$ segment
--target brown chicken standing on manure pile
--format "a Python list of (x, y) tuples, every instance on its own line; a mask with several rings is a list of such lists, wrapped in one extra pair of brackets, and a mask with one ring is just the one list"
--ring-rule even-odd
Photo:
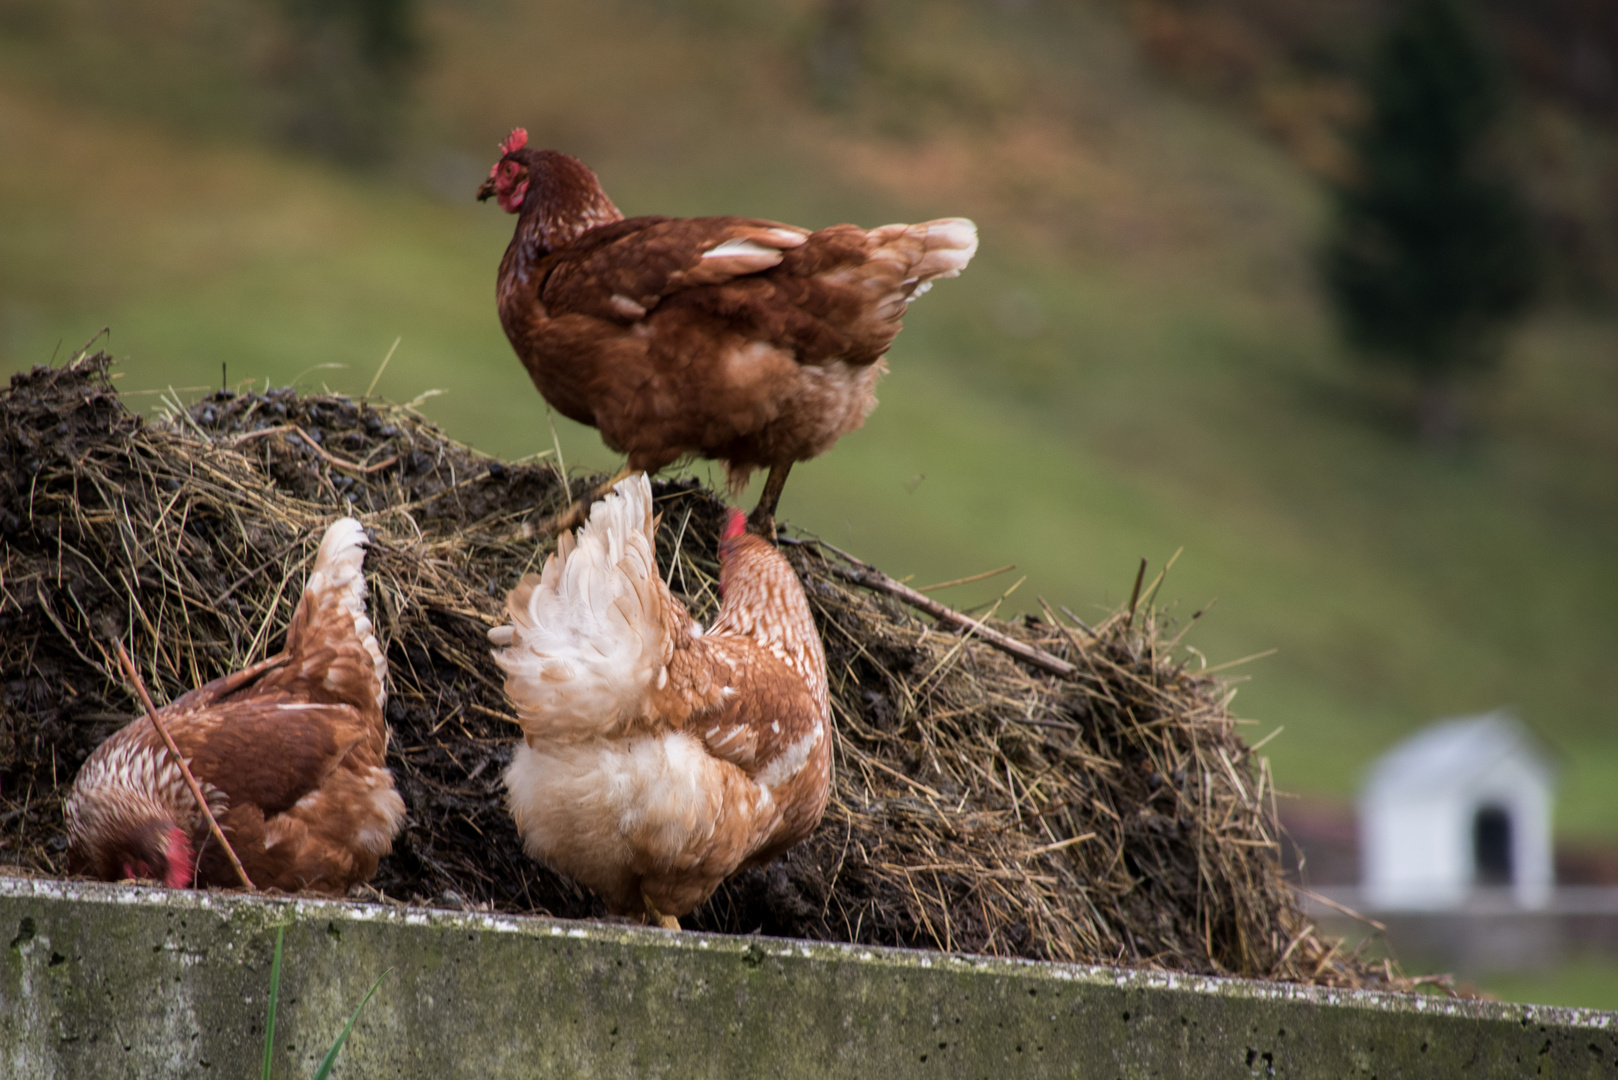
[[(544, 398), (569, 419), (599, 428), (608, 447), (628, 455), (626, 470), (654, 472), (691, 455), (725, 461), (732, 490), (739, 490), (755, 468), (769, 467), (769, 478), (748, 527), (772, 536), (775, 506), (792, 464), (818, 456), (863, 422), (876, 403), (874, 388), (908, 305), (937, 279), (957, 276), (977, 250), (976, 226), (962, 217), (866, 229), (844, 224), (816, 231), (744, 217), (623, 217), (587, 165), (563, 153), (528, 148), (526, 131), (517, 128), (501, 146), (502, 156), (477, 194), (520, 216), (497, 275), (497, 307), (508, 338)], [(577, 524), (583, 507), (554, 526)]]
[(652, 489), (644, 473), (627, 478), (595, 505), (576, 538), (564, 533), (540, 575), (527, 574), (507, 600), (510, 623), (489, 631), (525, 736), (505, 776), (510, 805), (528, 852), (603, 896), (612, 914), (649, 919), (672, 929), (742, 867), (764, 865), (810, 835), (820, 821), (829, 795), (831, 728), (824, 653), (809, 605), (791, 565), (769, 542), (745, 532), (741, 511), (734, 511), (719, 544), (721, 607), (706, 631), (668, 589), (657, 566)]

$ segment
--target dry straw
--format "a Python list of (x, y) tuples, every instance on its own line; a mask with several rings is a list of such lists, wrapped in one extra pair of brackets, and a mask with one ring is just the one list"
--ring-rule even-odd
[[(277, 649), (324, 526), (340, 513), (356, 513), (375, 537), (367, 562), (374, 618), (390, 659), (390, 761), (409, 809), (409, 824), (368, 893), (386, 899), (584, 917), (602, 913), (594, 898), (525, 857), (501, 801), (500, 777), (516, 733), (484, 635), (499, 618), (504, 591), (547, 550), (526, 524), (563, 507), (570, 496), (549, 463), (503, 464), (451, 441), (405, 407), (373, 407), (340, 397), (221, 392), (148, 423), (128, 412), (111, 386), (104, 354), (18, 376), (0, 399), (0, 860), (32, 873), (62, 872), (61, 794), (92, 747), (135, 713), (110, 644), (126, 639), (159, 702)], [(1226, 687), (1169, 638), (1148, 583), (1129, 605), (1092, 627), (1052, 614), (985, 626), (1060, 662), (1042, 670), (861, 584), (881, 576), (811, 538), (782, 545), (802, 577), (827, 647), (836, 726), (835, 789), (822, 827), (775, 865), (737, 876), (686, 923), (699, 928), (1360, 986), (1389, 984), (1385, 970), (1360, 963), (1305, 920), (1281, 872), (1271, 775), (1238, 735)], [(656, 484), (666, 579), (700, 619), (713, 611), (722, 502), (690, 481)]]

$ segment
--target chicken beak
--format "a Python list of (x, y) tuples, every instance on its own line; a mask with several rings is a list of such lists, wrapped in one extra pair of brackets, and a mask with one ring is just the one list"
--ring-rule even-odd
[(496, 193), (493, 176), (481, 183), (476, 196), (478, 202), (483, 202), (494, 196)]

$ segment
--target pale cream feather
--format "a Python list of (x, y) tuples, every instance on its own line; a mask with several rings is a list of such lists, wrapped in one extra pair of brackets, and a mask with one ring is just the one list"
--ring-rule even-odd
[(489, 631), (496, 662), (507, 672), (506, 689), (527, 735), (549, 741), (607, 735), (644, 714), (648, 695), (665, 681), (672, 645), (665, 632), (661, 606), (669, 601), (658, 574), (653, 536), (651, 487), (644, 473), (621, 480), (610, 494), (593, 505), (588, 521), (574, 535), (564, 535), (540, 575), (527, 575), (508, 597), (510, 624)]
[[(934, 280), (956, 277), (967, 265), (977, 250), (978, 238), (975, 224), (966, 218), (946, 218), (915, 224), (892, 224), (868, 230), (867, 236), (874, 244), (868, 263), (901, 263), (899, 286), (879, 297), (876, 310), (881, 317), (891, 319), (901, 318), (909, 302), (927, 292)], [(873, 284), (883, 279), (868, 277)]]
[[(745, 817), (750, 823), (771, 803), (769, 792), (748, 781), (738, 768), (709, 755), (697, 740), (680, 732), (622, 740), (592, 739), (566, 744), (521, 742), (505, 775), (509, 806), (528, 853), (577, 878), (592, 889), (615, 900), (624, 887), (617, 879), (680, 872), (715, 840), (722, 820)], [(753, 832), (734, 828), (728, 831), (750, 838)], [(632, 904), (639, 900), (632, 892), (627, 899)]]

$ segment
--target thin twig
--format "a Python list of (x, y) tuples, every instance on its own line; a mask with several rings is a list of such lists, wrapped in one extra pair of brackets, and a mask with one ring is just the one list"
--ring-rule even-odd
[(266, 569), (275, 564), (274, 562), (265, 562), (257, 568), (250, 571), (235, 581), (213, 600), (216, 605), (221, 604), (240, 588)]
[(1083, 650), (1066, 626), (1059, 621), (1042, 594), (1036, 597), (1042, 608), (1052, 625), (1056, 627), (1075, 654), (1082, 654)]
[(1274, 655), (1280, 650), (1276, 648), (1271, 648), (1260, 652), (1203, 669), (1199, 674), (1208, 675)]
[(395, 341), (390, 348), (373, 377), (361, 400), (369, 400), (385, 370), (402, 340), (402, 336), (397, 336)]
[(1099, 639), (1099, 632), (1093, 628), (1065, 605), (1058, 605), (1059, 609), (1065, 614), (1080, 628), (1087, 632), (1094, 638)]
[(1303, 886), (1293, 884), (1293, 889), (1300, 894), (1324, 904), (1340, 913), (1367, 924), (1379, 931), (1385, 932), (1387, 928), (1384, 923), (1365, 915), (1338, 902), (1325, 895)]
[(917, 591), (924, 593), (943, 589), (984, 580), (1016, 569), (1016, 564), (1008, 564), (999, 568), (965, 577), (920, 587)]
[(1146, 559), (1142, 558), (1137, 573), (1132, 590), (1124, 623), (1126, 628), (1131, 627), (1140, 598), (1144, 576), (1148, 564)]
[(381, 462), (366, 466), (339, 458), (331, 454), (316, 442), (301, 426), (294, 424), (286, 424), (250, 432), (237, 437), (231, 442), (231, 446), (237, 446), (244, 442), (263, 436), (290, 432), (298, 434), (316, 454), (331, 464), (342, 469), (366, 475), (379, 471), (399, 461), (397, 454)]
[(1097, 834), (1093, 832), (1086, 833), (1029, 850), (1027, 854), (1032, 856), (1050, 853), (1096, 838)]
[(198, 784), (172, 736), (158, 714), (139, 673), (120, 640), (116, 644), (119, 659), (126, 673), (133, 683), (152, 723), (175, 760), (214, 837), (226, 853), (244, 888), (253, 892), (255, 888), (233, 848), (222, 832)]
[(1078, 675), (1078, 668), (1044, 651), (1018, 641), (990, 628), (981, 622), (951, 609), (874, 569), (833, 565), (828, 567), (837, 575), (855, 584), (886, 593), (936, 618), (970, 630), (982, 640), (1040, 669), (1065, 678)]

